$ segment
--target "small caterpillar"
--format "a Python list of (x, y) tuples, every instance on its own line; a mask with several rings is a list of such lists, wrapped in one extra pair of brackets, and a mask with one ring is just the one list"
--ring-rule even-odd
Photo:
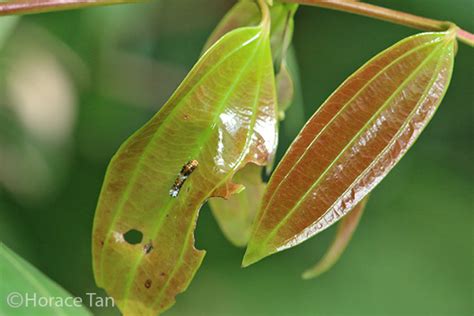
[(188, 162), (182, 167), (182, 168), (176, 179), (169, 192), (170, 196), (173, 197), (177, 197), (181, 188), (186, 180), (197, 167), (199, 163), (198, 162), (197, 160), (192, 160)]

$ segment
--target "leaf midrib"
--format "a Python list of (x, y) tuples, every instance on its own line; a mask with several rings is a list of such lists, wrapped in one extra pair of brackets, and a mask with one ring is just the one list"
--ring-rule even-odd
[[(405, 131), (407, 126), (412, 120), (416, 113), (419, 108), (420, 103), (423, 98), (420, 98), (407, 118), (407, 119), (390, 141), (384, 148), (369, 165), (351, 184), (342, 194), (341, 196), (343, 196), (352, 189), (354, 185), (364, 178), (374, 165), (379, 162), (380, 157), (387, 153), (387, 149), (388, 151), (398, 139), (401, 133)], [(436, 79), (441, 65), (442, 65), (443, 58), (441, 58), (436, 65), (435, 70), (429, 84), (427, 86), (424, 91), (422, 95), (426, 95), (428, 90), (433, 87), (433, 83)], [(319, 219), (314, 222), (310, 227), (314, 226), (314, 224), (318, 222), (320, 218), (324, 217), (330, 210), (334, 208), (336, 204), (340, 201), (339, 197), (328, 209), (325, 213), (321, 215)], [(406, 152), (409, 148), (404, 151)], [(317, 231), (320, 232), (321, 230)]]
[[(382, 105), (371, 117), (368, 121), (357, 133), (322, 173), (318, 178), (303, 195), (293, 207), (289, 211), (285, 216), (270, 232), (267, 237), (261, 244), (267, 244), (269, 240), (275, 236), (279, 230), (288, 220), (303, 202), (306, 198), (321, 181), (324, 177), (331, 169), (339, 159), (352, 145), (362, 133), (364, 133), (371, 124), (378, 116), (382, 111), (386, 109), (395, 96), (399, 94), (402, 89), (406, 87), (406, 86), (420, 70), (443, 46), (440, 47), (433, 50), (415, 69), (390, 96)], [(409, 51), (395, 60), (395, 62), (405, 58), (418, 50), (431, 45), (438, 44), (438, 42), (432, 43), (430, 42)], [(380, 72), (361, 89), (356, 93), (355, 98), (363, 91), (377, 78), (395, 63), (391, 63)], [(308, 148), (311, 146), (321, 133), (320, 131)], [(343, 107), (344, 109), (353, 99), (352, 97)], [(340, 115), (339, 111), (335, 116), (336, 117)], [(326, 127), (334, 121), (332, 119), (331, 121)]]
[[(434, 40), (429, 42), (417, 47), (412, 49), (400, 56), (383, 68), (370, 80), (352, 97), (345, 103), (328, 123), (325, 127), (322, 128), (311, 142), (307, 147), (310, 148), (319, 137), (328, 127), (350, 104), (367, 86), (387, 69), (407, 55), (412, 53), (427, 46), (434, 44)], [(268, 200), (269, 201), (262, 213), (261, 218), (266, 214), (268, 207), (271, 203), (275, 197), (276, 192), (282, 184), (288, 177), (305, 155), (305, 151), (296, 161), (291, 167), (285, 174), (283, 178), (274, 189), (272, 194)], [(340, 85), (342, 86), (360, 72), (359, 70), (343, 83)], [(324, 108), (324, 103), (317, 111), (314, 115), (318, 115), (316, 114)], [(285, 160), (286, 156), (290, 151), (288, 150), (283, 157), (281, 161)], [(328, 99), (332, 98), (335, 93), (335, 91)], [(362, 67), (368, 66), (367, 65), (370, 61)], [(258, 231), (258, 226), (257, 228), (255, 231)], [(257, 225), (260, 226), (260, 223)], [(278, 170), (278, 166), (276, 171)], [(378, 56), (374, 57), (377, 58)]]
[[(241, 70), (234, 83), (220, 103), (213, 119), (213, 123), (209, 124), (210, 128), (207, 128), (202, 137), (204, 139), (208, 139), (213, 129), (212, 128), (216, 123), (218, 116), (222, 111), (225, 106), (228, 99), (232, 94), (254, 57), (259, 48), (260, 42), (256, 46), (252, 56)], [(144, 256), (142, 253), (135, 262), (132, 269), (134, 272), (128, 279), (125, 289), (124, 302), (124, 310), (126, 305), (130, 290), (141, 262)], [(155, 239), (163, 224), (164, 219), (169, 210), (174, 204), (168, 201), (164, 207), (164, 210), (160, 212), (157, 225), (151, 235), (153, 240)], [(158, 294), (157, 302), (159, 302), (163, 293), (178, 267), (181, 265), (182, 257), (188, 246), (184, 246), (181, 252), (178, 261), (170, 274), (167, 275), (167, 281)], [(194, 152), (193, 156), (195, 156), (202, 151), (203, 146), (200, 146), (199, 149)], [(185, 238), (187, 241), (191, 229), (189, 229)], [(243, 148), (247, 147), (248, 143), (247, 142)], [(193, 228), (191, 224), (189, 228)], [(196, 213), (193, 218), (195, 218), (197, 211)], [(204, 144), (204, 141), (200, 142)], [(258, 99), (258, 92), (257, 97)]]
[[(255, 98), (253, 106), (254, 114), (252, 118), (251, 124), (251, 128), (249, 130), (247, 134), (247, 140), (244, 148), (249, 148), (251, 140), (251, 134), (253, 134), (256, 120), (257, 116), (256, 109), (258, 102), (260, 98), (261, 86), (261, 80), (259, 80), (258, 86), (256, 90)], [(184, 254), (190, 245), (188, 243), (182, 250), (179, 258), (178, 263), (173, 270), (171, 275), (168, 279), (164, 287), (161, 289), (159, 297), (157, 299), (155, 305), (159, 302), (164, 292), (165, 288), (176, 272), (178, 268), (182, 263)], [(220, 186), (232, 176), (232, 174), (230, 174), (217, 184), (212, 191)], [(193, 230), (193, 225), (191, 224), (188, 229), (186, 233), (186, 240), (188, 240)], [(240, 165), (240, 164), (247, 154), (247, 150), (240, 155), (240, 162), (236, 165)], [(195, 223), (198, 212), (195, 212), (192, 223)], [(252, 58), (253, 59), (256, 53), (259, 49), (256, 49), (255, 53)], [(259, 73), (261, 76), (262, 68), (261, 66)], [(259, 44), (260, 45), (264, 39), (262, 39)], [(200, 204), (205, 203), (202, 200)]]
[[(342, 113), (352, 100), (356, 98), (359, 94), (364, 89), (384, 71), (390, 67), (396, 62), (403, 58), (407, 55), (412, 53), (427, 46), (435, 44), (439, 42), (441, 38), (437, 37), (422, 45), (409, 50), (400, 56), (383, 68), (380, 71), (377, 75), (366, 83), (352, 98), (348, 100), (345, 104), (326, 125), (315, 137), (308, 146), (308, 147), (312, 146), (319, 137), (334, 120), (338, 116)], [(294, 170), (297, 164), (303, 159), (304, 152), (291, 167), (289, 171), (285, 173), (284, 177), (278, 184), (274, 190), (271, 196), (268, 200), (269, 201), (267, 205), (259, 217), (259, 221), (265, 215), (269, 205), (273, 200), (275, 196), (276, 191), (281, 185), (288, 177), (290, 173)], [(351, 79), (359, 73), (369, 64), (376, 59), (382, 54), (394, 48), (389, 48), (367, 62), (362, 68), (358, 70), (339, 86), (342, 86)], [(317, 113), (323, 109), (324, 103), (316, 112), (313, 116), (317, 115)], [(289, 153), (289, 149), (283, 156), (282, 161), (286, 158)], [(262, 222), (258, 222), (258, 224), (255, 228), (255, 232), (257, 231), (261, 223)], [(329, 96), (328, 100), (334, 96), (336, 92), (334, 92)], [(277, 166), (276, 173), (278, 170), (279, 166)]]
[[(251, 127), (247, 134), (247, 140), (244, 148), (249, 148), (251, 140), (251, 134), (253, 134), (257, 115), (256, 110), (257, 105), (260, 97), (261, 87), (261, 82), (262, 78), (260, 78), (258, 86), (256, 90), (256, 95), (253, 106), (254, 114), (252, 118)], [(190, 245), (188, 243), (182, 250), (179, 257), (178, 262), (175, 266), (172, 272), (166, 282), (164, 286), (161, 290), (157, 299), (155, 305), (160, 302), (162, 296), (170, 281), (174, 276), (179, 267), (182, 263), (184, 254)], [(215, 186), (212, 191), (220, 186), (232, 176), (232, 174), (230, 174), (226, 177)], [(188, 231), (186, 233), (186, 240), (188, 240), (193, 230), (193, 225), (189, 225)], [(240, 165), (240, 164), (247, 154), (247, 151), (243, 151), (240, 157), (240, 162), (236, 165)], [(195, 212), (193, 218), (192, 223), (195, 223), (198, 212)], [(262, 38), (257, 46), (260, 48), (259, 46), (265, 38)], [(261, 77), (262, 70), (262, 66), (260, 66), (260, 70), (259, 74)], [(260, 49), (256, 49), (255, 53), (251, 59), (254, 59), (256, 52)], [(250, 62), (244, 67), (247, 68)], [(200, 201), (202, 202), (198, 204), (201, 204), (205, 201)]]
[[(150, 145), (159, 133), (164, 125), (164, 121), (157, 129), (145, 147), (132, 173), (130, 180), (127, 184), (118, 205), (117, 209), (107, 230), (106, 236), (104, 239), (104, 244), (102, 249), (105, 249), (108, 245), (111, 237), (112, 227), (114, 227), (124, 208), (125, 203), (130, 193), (131, 189), (135, 183), (138, 177), (138, 171), (143, 163), (148, 149)], [(220, 61), (213, 66), (209, 71), (205, 73), (183, 97), (170, 112), (168, 120), (184, 102), (197, 88), (206, 78), (216, 71), (216, 69), (226, 61), (233, 55), (243, 48), (240, 44), (239, 46), (230, 52)], [(104, 278), (103, 267), (104, 261), (103, 250), (100, 251), (100, 262), (101, 284), (104, 284)], [(261, 32), (257, 32), (257, 33), (245, 42), (248, 43), (256, 38)], [(242, 32), (249, 29), (257, 29), (254, 27), (247, 28), (242, 28)], [(104, 183), (108, 183), (108, 177), (106, 176)], [(108, 169), (105, 175), (109, 175), (109, 171)], [(175, 91), (179, 91), (181, 86)], [(128, 139), (124, 145), (128, 144)]]

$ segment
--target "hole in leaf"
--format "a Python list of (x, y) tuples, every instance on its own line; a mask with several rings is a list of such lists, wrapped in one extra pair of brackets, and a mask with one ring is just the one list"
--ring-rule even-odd
[(142, 232), (139, 231), (134, 229), (131, 229), (123, 235), (124, 238), (126, 242), (133, 245), (141, 243), (143, 236)]

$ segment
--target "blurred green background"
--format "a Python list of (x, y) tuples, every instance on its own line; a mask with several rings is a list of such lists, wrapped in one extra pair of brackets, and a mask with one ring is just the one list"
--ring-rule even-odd
[[(97, 292), (91, 269), (91, 232), (95, 206), (108, 161), (121, 143), (158, 110), (195, 62), (208, 35), (234, 1), (212, 0), (162, 0), (146, 3), (0, 19), (0, 240), (76, 296), (85, 296), (87, 292)], [(207, 250), (207, 255), (188, 291), (177, 297), (177, 303), (166, 315), (198, 316), (269, 315), (295, 316), (302, 315), (474, 315), (473, 203), (473, 107), (474, 68), (473, 49), (460, 43), (451, 86), (438, 112), (417, 143), (401, 162), (375, 190), (359, 228), (339, 263), (329, 272), (312, 281), (303, 281), (299, 275), (323, 254), (334, 233), (332, 228), (299, 246), (268, 258), (246, 269), (239, 268), (244, 250), (233, 247), (222, 235), (207, 206), (202, 208), (196, 233), (197, 247)], [(373, 55), (416, 31), (407, 28), (348, 14), (303, 6), (296, 14), (294, 45), (300, 68), (304, 103), (293, 104), (281, 129), (280, 157), (304, 122), (297, 117), (302, 110), (306, 120), (342, 81)], [(470, 0), (428, 0), (404, 1), (386, 0), (371, 3), (443, 20), (452, 20), (467, 30), (474, 31), (474, 2)], [(117, 309), (97, 309), (92, 312), (97, 315), (118, 315)]]

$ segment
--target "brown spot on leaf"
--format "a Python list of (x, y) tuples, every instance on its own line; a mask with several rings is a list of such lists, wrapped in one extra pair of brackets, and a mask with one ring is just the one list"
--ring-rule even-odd
[(152, 282), (151, 279), (147, 279), (144, 285), (147, 289), (151, 287)]

